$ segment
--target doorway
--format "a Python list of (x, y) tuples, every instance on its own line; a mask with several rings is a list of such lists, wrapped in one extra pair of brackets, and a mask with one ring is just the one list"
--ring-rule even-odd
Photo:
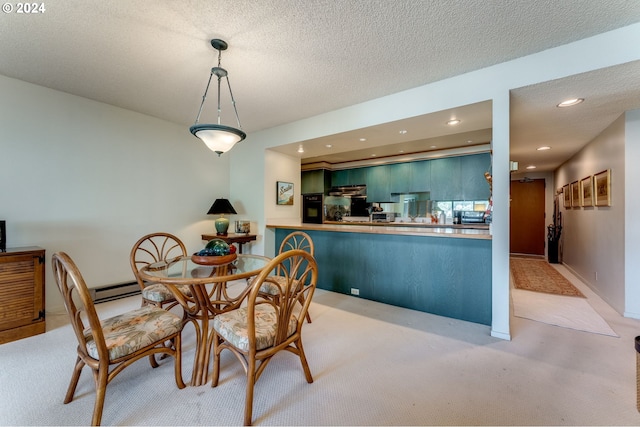
[(546, 234), (545, 221), (545, 179), (529, 179), (525, 178), (518, 181), (510, 181), (510, 253), (534, 255), (544, 255)]

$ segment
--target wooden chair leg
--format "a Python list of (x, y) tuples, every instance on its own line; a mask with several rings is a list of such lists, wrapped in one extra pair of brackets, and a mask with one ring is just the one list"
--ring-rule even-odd
[(181, 389), (185, 388), (185, 384), (183, 380), (182, 373), (181, 347), (181, 335), (175, 336), (174, 343), (175, 352), (174, 359), (174, 370), (177, 387)]
[(98, 371), (96, 379), (96, 398), (94, 406), (94, 411), (92, 421), (92, 426), (99, 426), (101, 423), (101, 419), (103, 411), (105, 397), (106, 393), (106, 389), (108, 380), (108, 369), (102, 369)]
[(213, 354), (213, 364), (212, 383), (212, 387), (216, 387), (219, 381), (220, 365), (220, 355), (219, 340), (218, 336), (214, 331), (213, 341), (213, 345), (214, 349)]
[(313, 378), (309, 367), (303, 347), (301, 339), (298, 339), (295, 344), (298, 350), (298, 355), (300, 359), (305, 375), (305, 377), (308, 383), (312, 383), (313, 382)]
[(85, 364), (79, 356), (76, 361), (76, 362), (70, 383), (64, 401), (65, 405), (66, 404), (72, 401), (74, 396), (77, 385), (83, 368)]
[(256, 374), (256, 363), (255, 359), (251, 358), (248, 362), (247, 371), (247, 375), (246, 396), (245, 403), (244, 426), (252, 426), (252, 410), (254, 389)]

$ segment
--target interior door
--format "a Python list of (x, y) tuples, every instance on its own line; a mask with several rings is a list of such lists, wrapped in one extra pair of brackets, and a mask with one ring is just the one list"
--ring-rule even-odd
[(511, 181), (510, 188), (510, 252), (513, 253), (537, 255), (544, 255), (545, 251), (546, 232), (545, 219), (545, 179)]

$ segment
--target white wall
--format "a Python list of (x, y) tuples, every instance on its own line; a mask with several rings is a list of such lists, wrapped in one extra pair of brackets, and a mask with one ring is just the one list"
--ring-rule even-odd
[(38, 246), (46, 248), (46, 309), (53, 310), (63, 307), (49, 266), (50, 258), (55, 251), (65, 251), (76, 261), (89, 287), (134, 281), (129, 264), (129, 251), (138, 238), (149, 232), (164, 231), (177, 234), (193, 253), (201, 247), (200, 233), (213, 230), (213, 219), (205, 214), (216, 197), (227, 197), (229, 189), (229, 166), (227, 157), (218, 157), (190, 134), (187, 128), (126, 110), (0, 76), (0, 218), (7, 221), (7, 243), (9, 247)]
[(606, 129), (602, 133), (556, 171), (556, 184), (561, 187), (607, 169), (611, 169), (611, 199), (612, 203), (610, 207), (561, 208), (563, 215), (563, 227), (561, 239), (562, 262), (614, 308), (622, 314), (625, 309), (624, 273), (625, 259), (625, 118), (624, 114)]
[(624, 245), (625, 287), (625, 316), (640, 319), (640, 221), (636, 220), (640, 207), (640, 196), (637, 185), (640, 181), (640, 168), (638, 164), (640, 157), (640, 109), (625, 113), (625, 153), (626, 163), (624, 179), (625, 185), (624, 195), (625, 205), (625, 216), (624, 231), (625, 241)]
[[(301, 214), (301, 197), (300, 193), (301, 183), (300, 158), (293, 157), (268, 149), (263, 149), (255, 145), (256, 138), (248, 137), (244, 142), (233, 149), (232, 166), (234, 171), (243, 167), (247, 158), (254, 158), (259, 151), (263, 161), (257, 161), (255, 167), (243, 168), (243, 174), (235, 175), (230, 186), (231, 195), (233, 199), (241, 200), (241, 204), (244, 208), (246, 219), (252, 220), (252, 231), (258, 234), (257, 240), (250, 245), (246, 245), (247, 253), (262, 254), (268, 256), (275, 256), (275, 239), (273, 231), (265, 228), (270, 219), (278, 219), (280, 224), (284, 218), (296, 222), (300, 222)], [(276, 205), (276, 181), (290, 182), (294, 184), (295, 199), (293, 205)]]

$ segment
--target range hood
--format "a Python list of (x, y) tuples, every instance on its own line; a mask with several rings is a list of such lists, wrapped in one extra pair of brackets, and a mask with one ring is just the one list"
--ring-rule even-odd
[(349, 185), (332, 187), (329, 191), (328, 196), (354, 197), (366, 197), (366, 185)]

